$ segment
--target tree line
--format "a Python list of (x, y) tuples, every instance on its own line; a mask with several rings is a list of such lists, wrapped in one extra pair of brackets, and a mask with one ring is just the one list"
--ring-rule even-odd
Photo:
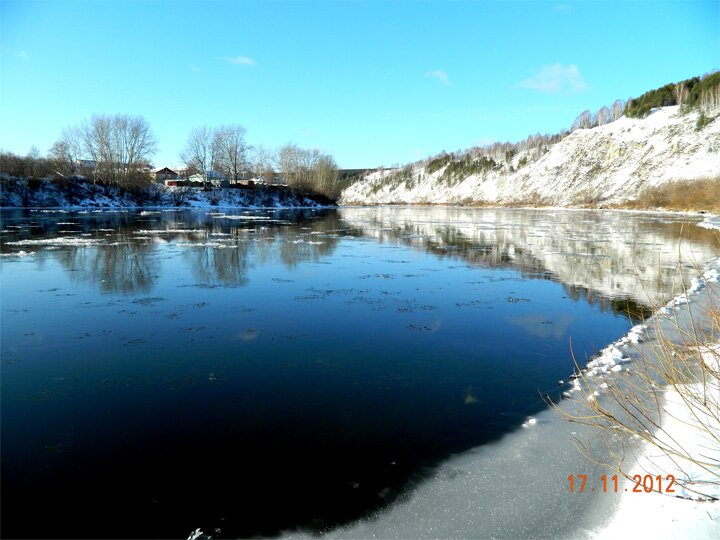
[[(147, 120), (141, 116), (117, 115), (96, 115), (78, 124), (63, 129), (58, 139), (43, 157), (35, 146), (25, 157), (0, 150), (0, 173), (19, 178), (69, 178), (82, 177), (91, 181), (127, 187), (149, 185), (152, 181), (151, 161), (157, 150), (158, 142)], [(250, 146), (246, 140), (246, 129), (237, 123), (212, 128), (207, 126), (196, 127), (191, 130), (179, 156), (186, 168), (186, 175), (201, 174), (207, 179), (213, 173), (219, 173), (231, 182), (249, 178), (262, 179), (268, 184), (278, 180), (295, 189), (323, 194), (331, 198), (338, 197), (341, 188), (337, 164), (332, 156), (315, 149), (304, 149), (290, 143), (275, 151), (259, 146)]]
[(616, 100), (611, 107), (603, 106), (595, 114), (588, 110), (582, 112), (573, 122), (571, 130), (592, 128), (612, 122), (623, 116), (634, 118), (642, 118), (648, 115), (655, 108), (670, 106), (681, 106), (681, 113), (687, 113), (693, 110), (699, 110), (702, 115), (709, 115), (720, 112), (720, 71), (698, 76), (675, 83), (670, 83), (656, 89), (648, 91), (636, 98), (631, 98), (626, 101)]
[(149, 179), (150, 159), (157, 149), (157, 141), (148, 123), (142, 116), (116, 115), (96, 115), (80, 124), (66, 128), (62, 132), (60, 138), (54, 143), (49, 152), (50, 159), (57, 164), (56, 174), (62, 177), (72, 176), (78, 172), (89, 174), (94, 181), (100, 180), (125, 187), (146, 183)]
[(675, 83), (671, 83), (645, 93), (639, 97), (629, 100), (625, 115), (632, 117), (642, 117), (648, 114), (652, 108), (679, 105), (684, 112), (697, 109), (706, 114), (711, 114), (715, 112), (720, 112), (720, 72), (715, 72), (699, 77), (695, 77)]
[(208, 173), (216, 172), (233, 181), (251, 176), (271, 184), (277, 176), (281, 177), (287, 185), (297, 190), (320, 193), (332, 198), (338, 196), (341, 188), (337, 164), (331, 155), (322, 153), (316, 149), (303, 149), (292, 143), (288, 143), (275, 152), (262, 146), (253, 147), (247, 144), (245, 138), (246, 131), (241, 125), (233, 124), (212, 128), (205, 126), (192, 129), (180, 154), (181, 159), (189, 171), (204, 175), (207, 180)]

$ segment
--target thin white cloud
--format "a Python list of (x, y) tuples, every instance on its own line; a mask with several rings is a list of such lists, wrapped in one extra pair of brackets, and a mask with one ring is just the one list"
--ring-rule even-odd
[(448, 76), (446, 72), (442, 70), (434, 70), (436, 71), (431, 71), (425, 74), (426, 77), (435, 78), (439, 80), (442, 84), (448, 86), (451, 84)]
[(554, 64), (549, 66), (543, 66), (539, 72), (534, 76), (528, 79), (521, 81), (517, 86), (548, 93), (556, 93), (564, 91), (577, 92), (584, 92), (587, 88), (587, 84), (583, 78), (577, 66), (573, 64), (565, 66), (558, 64)]
[(233, 57), (226, 57), (226, 61), (232, 64), (238, 65), (249, 66), (253, 66), (257, 63), (254, 60), (246, 56), (237, 56)]

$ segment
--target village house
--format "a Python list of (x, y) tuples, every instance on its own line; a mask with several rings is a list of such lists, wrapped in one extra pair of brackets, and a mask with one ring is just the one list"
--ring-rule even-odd
[(176, 180), (179, 178), (179, 174), (165, 166), (164, 168), (154, 171), (155, 181), (161, 183), (165, 182), (167, 180)]
[(226, 177), (226, 176), (221, 173), (214, 171), (207, 171), (204, 175), (199, 173), (191, 175), (188, 179), (192, 186), (202, 187), (206, 182), (210, 184), (214, 187), (229, 187), (229, 182)]

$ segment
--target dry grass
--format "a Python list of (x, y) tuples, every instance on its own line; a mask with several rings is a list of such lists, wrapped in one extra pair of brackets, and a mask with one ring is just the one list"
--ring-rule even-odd
[(628, 201), (617, 206), (618, 208), (639, 209), (655, 209), (659, 208), (677, 211), (697, 211), (720, 212), (720, 176), (709, 178), (688, 181), (676, 181), (657, 187), (647, 188), (642, 191), (638, 199), (633, 201)]
[[(576, 364), (579, 391), (575, 394), (579, 408), (572, 411), (557, 409), (569, 421), (593, 427), (596, 435), (602, 438), (610, 451), (610, 462), (594, 458), (583, 441), (576, 440), (581, 451), (592, 461), (599, 461), (629, 479), (633, 473), (637, 446), (640, 441), (653, 448), (657, 460), (663, 463), (672, 462), (677, 469), (683, 472), (689, 466), (710, 474), (716, 484), (720, 484), (720, 463), (717, 452), (720, 447), (720, 432), (717, 428), (720, 423), (720, 371), (716, 365), (706, 363), (703, 358), (720, 340), (720, 305), (712, 289), (706, 289), (707, 301), (698, 321), (691, 315), (682, 323), (671, 313), (657, 316), (648, 324), (655, 332), (645, 351), (631, 365), (630, 371), (619, 374), (594, 374)], [(661, 419), (666, 414), (663, 396), (666, 390), (673, 390), (692, 414), (694, 427), (707, 444), (702, 452), (686, 444), (690, 441), (678, 440), (675, 433), (665, 432)], [(705, 495), (703, 488), (699, 490), (691, 479), (677, 477), (677, 484), (688, 492)], [(671, 320), (669, 336), (659, 322)]]

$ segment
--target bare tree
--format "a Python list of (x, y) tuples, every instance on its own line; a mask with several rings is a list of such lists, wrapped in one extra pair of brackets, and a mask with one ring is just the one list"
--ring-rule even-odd
[(215, 162), (215, 154), (216, 148), (214, 142), (214, 134), (212, 130), (206, 126), (202, 126), (193, 129), (190, 133), (185, 146), (181, 152), (180, 157), (189, 169), (195, 169), (202, 172), (204, 180), (207, 183), (207, 172), (213, 169)]
[(247, 153), (248, 147), (245, 140), (245, 136), (246, 132), (245, 128), (237, 124), (217, 127), (214, 131), (213, 138), (214, 153), (215, 159), (214, 167), (224, 174), (228, 178), (235, 182), (239, 177), (241, 172), (247, 167)]
[(254, 146), (252, 150), (252, 164), (254, 175), (258, 178), (263, 178), (267, 183), (271, 182), (274, 175), (274, 170), (275, 156), (272, 151), (262, 146)]
[(337, 164), (331, 155), (320, 155), (315, 162), (314, 167), (315, 185), (317, 190), (329, 197), (333, 198), (339, 195), (339, 188), (338, 183), (339, 177)]
[(64, 177), (82, 172), (79, 167), (83, 153), (83, 139), (81, 129), (76, 126), (63, 129), (60, 137), (49, 150), (49, 156), (53, 166), (55, 174)]
[(93, 175), (93, 181), (97, 181), (98, 177), (111, 180), (114, 158), (111, 151), (111, 145), (110, 124), (109, 117), (101, 116), (95, 116), (90, 120), (84, 122), (79, 128), (81, 133), (84, 149), (95, 164)]
[(20, 177), (24, 176), (25, 163), (25, 159), (11, 152), (0, 151), (0, 172), (16, 177)]
[(609, 108), (603, 105), (598, 111), (596, 115), (596, 125), (601, 126), (611, 122), (611, 112)]
[(290, 186), (303, 190), (310, 190), (328, 195), (330, 197), (337, 196), (338, 178), (337, 165), (331, 156), (323, 154), (317, 149), (309, 150), (300, 148), (293, 144), (288, 144), (279, 149), (277, 161), (280, 171)]
[(611, 121), (615, 121), (623, 116), (626, 105), (624, 101), (618, 98), (613, 104), (611, 110)]
[(720, 84), (713, 86), (702, 90), (700, 94), (700, 105), (701, 111), (711, 113), (720, 110)]
[(39, 150), (36, 145), (32, 145), (25, 159), (25, 176), (29, 178), (37, 178), (42, 176), (44, 161), (41, 157)]
[(96, 164), (92, 177), (123, 185), (130, 185), (147, 182), (149, 178), (146, 169), (149, 165), (149, 159), (155, 152), (158, 145), (147, 121), (142, 116), (116, 115), (96, 115), (79, 127), (84, 150)]
[(592, 115), (589, 110), (585, 110), (576, 118), (572, 125), (572, 131), (579, 129), (589, 129), (592, 125)]
[(301, 149), (291, 142), (282, 147), (277, 153), (277, 164), (280, 172), (288, 185), (298, 187), (301, 181), (300, 179), (301, 157), (300, 158)]
[(689, 94), (689, 90), (688, 89), (685, 80), (675, 84), (675, 88), (674, 89), (676, 101), (678, 106), (682, 106)]

